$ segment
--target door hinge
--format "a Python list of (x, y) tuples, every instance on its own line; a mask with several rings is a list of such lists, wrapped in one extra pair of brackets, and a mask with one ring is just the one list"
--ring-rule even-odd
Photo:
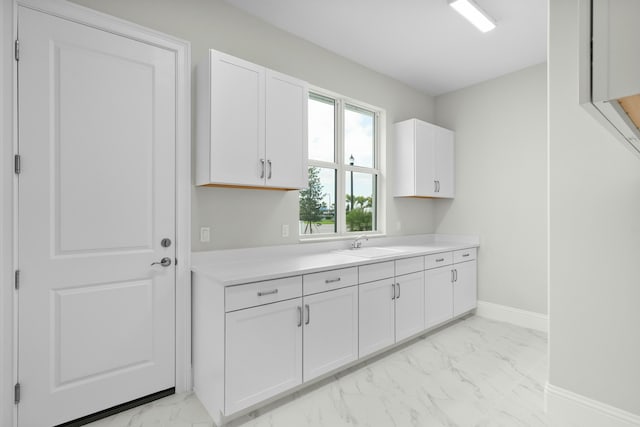
[(21, 172), (21, 156), (18, 154), (16, 154), (14, 158), (14, 166), (15, 174), (20, 174)]
[(15, 279), (14, 281), (16, 291), (18, 288), (19, 290), (20, 282), (20, 270), (16, 270), (15, 273)]
[(21, 388), (20, 383), (16, 383), (14, 387), (14, 403), (17, 404), (21, 401), (20, 400), (21, 396), (20, 397), (21, 392)]
[(14, 48), (15, 60), (18, 61), (19, 61), (20, 53), (20, 46), (19, 41), (20, 40), (16, 39), (14, 44)]

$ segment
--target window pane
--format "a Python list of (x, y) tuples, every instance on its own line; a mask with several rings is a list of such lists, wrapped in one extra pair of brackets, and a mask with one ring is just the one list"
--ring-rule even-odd
[(308, 105), (308, 149), (309, 159), (330, 162), (335, 162), (334, 148), (335, 144), (335, 100), (310, 93)]
[(299, 220), (300, 228), (300, 235), (321, 234), (336, 233), (336, 170), (332, 169), (316, 167), (309, 167), (309, 187), (300, 191), (300, 196), (299, 200), (300, 208)]
[(346, 221), (347, 231), (370, 231), (377, 230), (376, 207), (376, 175), (349, 171), (345, 173), (345, 180), (346, 186), (345, 190), (346, 200)]
[(345, 160), (345, 164), (351, 164), (359, 166), (373, 168), (375, 164), (374, 154), (375, 150), (374, 142), (375, 140), (375, 113), (353, 106), (345, 105), (344, 120), (344, 139), (345, 149), (344, 154)]

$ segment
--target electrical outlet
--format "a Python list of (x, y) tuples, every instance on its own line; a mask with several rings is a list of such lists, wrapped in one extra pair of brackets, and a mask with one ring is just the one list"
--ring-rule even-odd
[(200, 242), (205, 243), (210, 242), (210, 227), (201, 227), (200, 232)]
[(281, 233), (282, 237), (289, 237), (289, 225), (287, 224), (282, 224)]

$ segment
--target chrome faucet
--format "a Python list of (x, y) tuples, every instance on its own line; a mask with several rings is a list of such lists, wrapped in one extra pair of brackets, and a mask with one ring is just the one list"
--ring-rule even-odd
[(351, 246), (352, 249), (358, 249), (362, 247), (362, 240), (368, 241), (368, 238), (364, 235), (360, 235), (356, 237), (352, 243)]

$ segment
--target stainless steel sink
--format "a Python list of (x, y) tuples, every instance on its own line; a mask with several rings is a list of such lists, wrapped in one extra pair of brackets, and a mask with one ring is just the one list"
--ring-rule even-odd
[(355, 256), (369, 259), (389, 256), (393, 256), (402, 252), (396, 249), (381, 247), (361, 247), (363, 248), (341, 250), (333, 251), (335, 253), (352, 256)]

